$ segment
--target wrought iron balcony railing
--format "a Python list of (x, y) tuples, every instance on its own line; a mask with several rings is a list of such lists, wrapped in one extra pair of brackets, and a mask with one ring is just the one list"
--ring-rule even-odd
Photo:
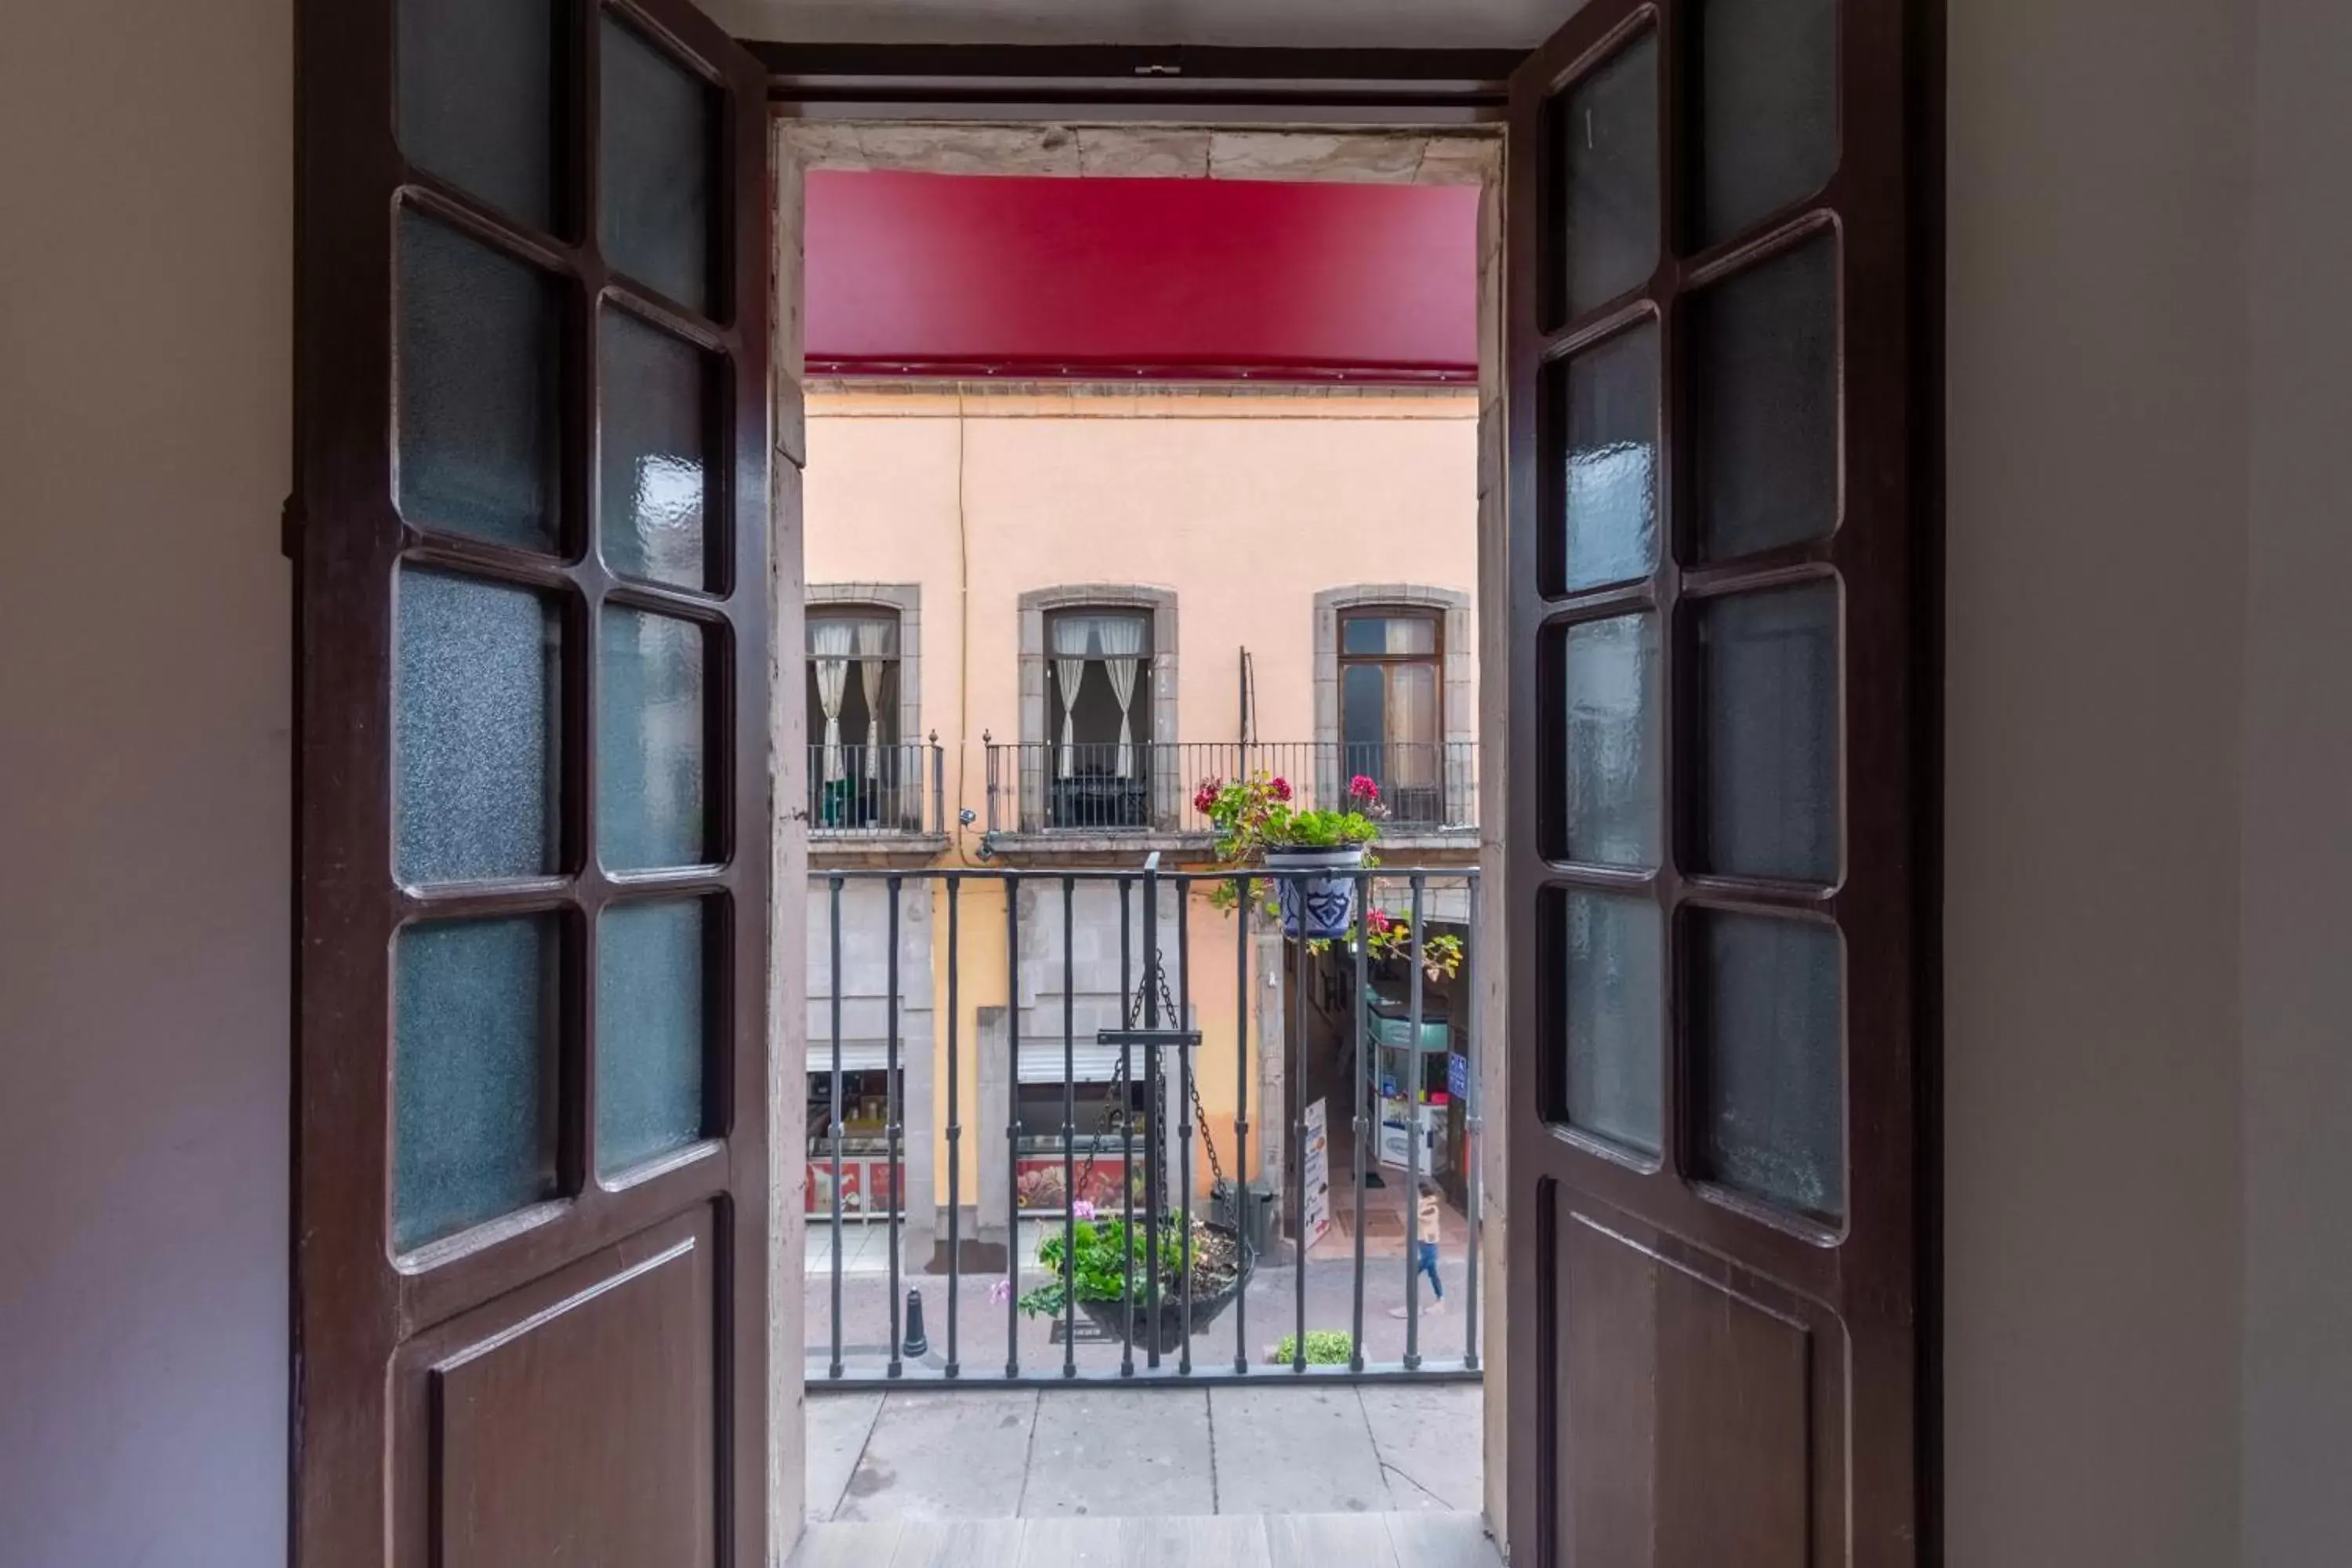
[(819, 838), (908, 837), (945, 834), (944, 751), (935, 742), (885, 745), (810, 745), (808, 770), (808, 819), (812, 834)]
[(1477, 795), (1476, 743), (1465, 742), (1354, 744), (1339, 742), (990, 743), (986, 749), (989, 831), (1029, 835), (1067, 834), (1207, 835), (1214, 828), (1194, 802), (1202, 783), (1263, 773), (1286, 781), (1306, 805), (1322, 810), (1346, 806), (1355, 779), (1370, 779), (1391, 835), (1415, 836), (1475, 830)]
[[(1463, 1378), (1478, 1373), (1482, 1201), (1477, 868), (1390, 866), (1341, 872), (1163, 871), (1155, 851), (1137, 865), (1055, 870), (831, 868), (811, 874), (804, 1162), (800, 1184), (810, 1251), (803, 1283), (809, 1378), (836, 1386), (977, 1388), (1160, 1379), (1259, 1384), (1308, 1378)], [(1080, 1245), (1125, 1251), (1104, 1283), (1077, 1274)], [(1339, 1342), (1343, 1360), (1309, 1351), (1310, 1342)], [(1182, 1237), (1202, 1246), (1198, 1277)], [(1254, 911), (1237, 923), (1219, 904)]]

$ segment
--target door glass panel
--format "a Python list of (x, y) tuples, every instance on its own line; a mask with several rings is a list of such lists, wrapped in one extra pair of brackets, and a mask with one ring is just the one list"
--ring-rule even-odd
[(540, 875), (559, 870), (556, 799), (562, 639), (555, 608), (535, 593), (436, 572), (404, 568), (398, 578), (394, 721), (395, 868), (402, 882), (418, 884)]
[(552, 917), (530, 916), (416, 926), (401, 931), (395, 945), (394, 1099), (395, 1105), (394, 1242), (404, 1252), (548, 1197), (556, 1191), (556, 1074), (554, 1049), (559, 941)]
[(1553, 102), (1551, 141), (1557, 154), (1562, 265), (1548, 270), (1558, 279), (1548, 312), (1556, 325), (1646, 283), (1656, 268), (1661, 225), (1657, 104), (1658, 62), (1654, 33), (1633, 42), (1570, 88)]
[(556, 286), (545, 276), (409, 209), (399, 221), (397, 500), (402, 516), (412, 524), (540, 551), (552, 550), (557, 533), (560, 447), (558, 394), (562, 310)]
[(708, 363), (701, 351), (621, 310), (608, 308), (602, 313), (600, 537), (605, 563), (616, 574), (698, 589), (709, 586), (707, 540), (709, 451)]
[(599, 926), (596, 1026), (597, 1170), (607, 1177), (704, 1136), (707, 995), (704, 900), (627, 905), (605, 910)]
[(1660, 863), (1662, 815), (1661, 711), (1656, 616), (1646, 613), (1573, 625), (1564, 637), (1564, 685), (1567, 696), (1565, 858), (1584, 863), (1650, 868)]
[(554, 73), (556, 41), (552, 0), (399, 0), (399, 140), (411, 162), (542, 230), (552, 229), (556, 134)]
[(1696, 868), (1717, 874), (1832, 883), (1839, 873), (1839, 604), (1834, 584), (1819, 582), (1701, 602), (1696, 608), (1704, 831)]
[(1566, 379), (1568, 454), (1566, 477), (1563, 589), (1570, 592), (1647, 577), (1655, 567), (1658, 549), (1659, 331), (1654, 321), (1647, 321), (1570, 359), (1555, 374)]
[(1692, 915), (1692, 1050), (1696, 1120), (1695, 1174), (1791, 1210), (1833, 1219), (1844, 1212), (1841, 942), (1833, 927), (1815, 921), (1699, 910)]
[(1700, 160), (1699, 225), (1705, 243), (1721, 241), (1823, 186), (1837, 163), (1836, 0), (1704, 0), (1698, 9)]
[(1836, 245), (1822, 233), (1694, 297), (1689, 314), (1699, 552), (1707, 560), (1723, 560), (1829, 535), (1838, 523), (1840, 436)]
[(1357, 665), (1345, 668), (1342, 694), (1342, 731), (1348, 766), (1356, 773), (1376, 773), (1380, 754), (1387, 740), (1387, 684), (1381, 666)]
[(1558, 895), (1564, 941), (1564, 1117), (1570, 1126), (1653, 1156), (1662, 1149), (1662, 1061), (1661, 916), (1651, 897), (1572, 891)]
[(602, 617), (598, 752), (598, 843), (602, 860), (609, 870), (628, 870), (693, 865), (707, 862), (707, 654), (702, 628), (681, 619), (608, 605)]
[(714, 89), (625, 26), (606, 16), (601, 32), (602, 248), (614, 267), (675, 300), (709, 314), (718, 104)]

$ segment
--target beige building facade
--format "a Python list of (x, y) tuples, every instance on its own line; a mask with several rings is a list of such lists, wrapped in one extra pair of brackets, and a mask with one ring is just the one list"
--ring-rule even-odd
[[(845, 1213), (879, 1217), (897, 1193), (885, 1131), (898, 1095), (909, 1263), (944, 1255), (950, 1121), (960, 1123), (961, 1234), (1001, 1244), (1007, 1187), (1004, 1100), (1019, 1094), (1016, 1190), (1024, 1211), (1060, 1212), (1065, 1024), (1076, 1066), (1081, 1151), (1115, 1119), (1117, 1055), (1094, 1042), (1130, 1005), (1143, 976), (1140, 898), (1092, 875), (1068, 889), (1066, 948), (1061, 870), (1203, 869), (1215, 862), (1193, 795), (1203, 780), (1263, 769), (1318, 804), (1339, 799), (1357, 773), (1379, 776), (1393, 813), (1381, 846), (1383, 863), (1453, 869), (1424, 890), (1432, 926), (1464, 922), (1475, 847), (1477, 398), (1474, 388), (856, 382), (817, 387), (809, 402), (806, 497), (811, 846), (809, 1209), (830, 1214), (833, 1006), (842, 998)], [(1243, 1086), (1251, 1091), (1249, 1171), (1279, 1187), (1285, 1159), (1283, 942), (1260, 930), (1243, 1060), (1237, 923), (1197, 887), (1164, 889), (1155, 914), (1167, 979), (1201, 1032), (1195, 1189), (1207, 1194), (1213, 1146), (1233, 1170)], [(957, 1016), (947, 1018), (950, 914), (945, 868), (971, 873), (956, 895)], [(897, 948), (899, 1079), (888, 1081), (889, 953)], [(1111, 1199), (1118, 1175), (1107, 1161), (1079, 1195)], [(953, 1107), (945, 1064), (951, 1032), (958, 1067)], [(842, 967), (833, 970), (837, 896)]]

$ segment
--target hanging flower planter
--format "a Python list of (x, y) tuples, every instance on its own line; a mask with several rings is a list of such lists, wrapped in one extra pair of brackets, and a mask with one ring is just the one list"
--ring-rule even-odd
[(1260, 773), (1229, 783), (1217, 778), (1202, 782), (1194, 797), (1193, 807), (1215, 826), (1219, 858), (1234, 865), (1260, 860), (1274, 884), (1267, 911), (1277, 914), (1286, 936), (1324, 942), (1346, 937), (1357, 921), (1358, 889), (1354, 874), (1367, 864), (1367, 848), (1379, 837), (1379, 818), (1384, 816), (1376, 782), (1361, 774), (1350, 780), (1344, 809), (1311, 809), (1295, 804), (1293, 786), (1285, 778)]
[(1099, 1300), (1080, 1294), (1078, 1309), (1103, 1331), (1139, 1349), (1170, 1354), (1180, 1349), (1185, 1338), (1188, 1300), (1190, 1329), (1195, 1335), (1215, 1321), (1246, 1287), (1255, 1267), (1255, 1253), (1229, 1226), (1197, 1222), (1194, 1230), (1197, 1264), (1190, 1277), (1171, 1280), (1163, 1275), (1161, 1293), (1156, 1305), (1147, 1300), (1148, 1286), (1139, 1266), (1134, 1295), (1127, 1300)]
[[(1329, 943), (1360, 942), (1374, 958), (1384, 962), (1417, 956), (1433, 981), (1449, 981), (1460, 971), (1464, 953), (1459, 935), (1426, 932), (1416, 947), (1412, 921), (1375, 909), (1361, 910), (1360, 871), (1378, 863), (1369, 852), (1388, 813), (1376, 780), (1360, 773), (1348, 782), (1345, 809), (1310, 809), (1298, 806), (1287, 780), (1261, 773), (1230, 782), (1213, 777), (1202, 783), (1192, 799), (1193, 809), (1215, 826), (1217, 858), (1230, 868), (1260, 865), (1267, 875), (1251, 888), (1252, 910), (1279, 922), (1282, 932), (1320, 952)], [(1233, 913), (1240, 903), (1238, 886), (1221, 882), (1210, 893), (1211, 904)]]
[(1366, 852), (1360, 844), (1328, 849), (1266, 849), (1262, 856), (1266, 871), (1276, 874), (1276, 898), (1284, 934), (1316, 941), (1340, 940), (1348, 935), (1357, 919), (1358, 882), (1355, 873), (1363, 867)]
[[(1134, 1219), (1131, 1242), (1125, 1219), (1096, 1220), (1088, 1205), (1071, 1226), (1077, 1245), (1071, 1274), (1076, 1310), (1111, 1336), (1140, 1349), (1171, 1352), (1182, 1345), (1187, 1320), (1194, 1334), (1215, 1321), (1246, 1287), (1255, 1267), (1255, 1254), (1237, 1231), (1226, 1224), (1193, 1221), (1189, 1249), (1180, 1239), (1181, 1222), (1170, 1215), (1158, 1227), (1160, 1254), (1158, 1294), (1151, 1293), (1149, 1252), (1150, 1231), (1141, 1213)], [(1017, 1304), (1024, 1316), (1061, 1317), (1069, 1304), (1062, 1279), (1064, 1234), (1050, 1230), (1040, 1245), (1037, 1260), (1049, 1282), (1021, 1297)]]

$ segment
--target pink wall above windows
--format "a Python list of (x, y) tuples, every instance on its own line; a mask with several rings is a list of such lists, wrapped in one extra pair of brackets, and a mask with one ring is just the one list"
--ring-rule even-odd
[(1475, 382), (1477, 188), (1191, 180), (1023, 178), (815, 171), (807, 179), (807, 361), (816, 374)]

